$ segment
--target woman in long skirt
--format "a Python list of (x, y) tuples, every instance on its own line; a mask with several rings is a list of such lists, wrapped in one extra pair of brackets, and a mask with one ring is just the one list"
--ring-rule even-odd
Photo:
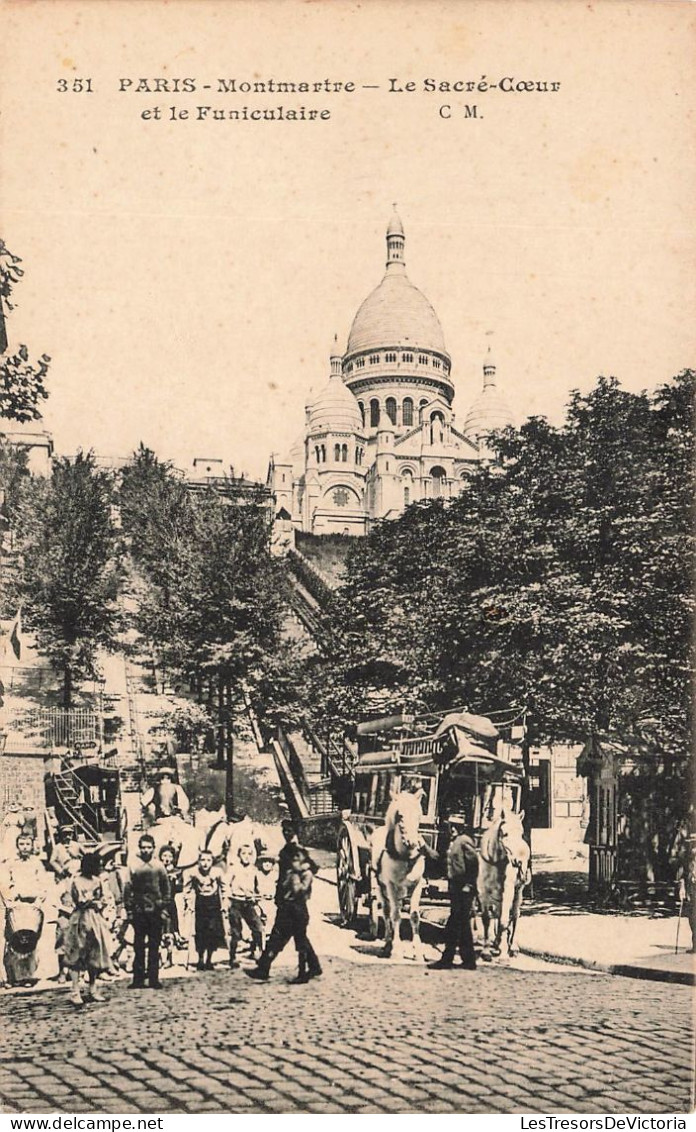
[(63, 944), (63, 965), (70, 970), (72, 987), (70, 1001), (76, 1006), (82, 1006), (83, 999), (80, 989), (80, 977), (83, 972), (87, 972), (88, 982), (86, 1001), (104, 1001), (104, 997), (95, 986), (98, 974), (113, 971), (111, 956), (114, 949), (114, 942), (108, 930), (103, 914), (105, 900), (99, 873), (101, 863), (97, 854), (87, 854), (81, 859), (79, 875), (74, 878), (71, 888), (71, 895), (75, 906), (65, 930)]
[(194, 937), (198, 960), (198, 970), (209, 970), (213, 968), (212, 955), (217, 949), (228, 947), (224, 928), (227, 912), (227, 888), (224, 876), (221, 870), (213, 865), (213, 856), (208, 850), (201, 850), (197, 867), (191, 871), (186, 883), (185, 892), (186, 904), (189, 909), (193, 908), (195, 919)]

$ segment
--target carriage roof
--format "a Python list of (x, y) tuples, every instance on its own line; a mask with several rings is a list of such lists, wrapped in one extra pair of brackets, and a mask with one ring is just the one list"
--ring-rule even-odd
[(438, 769), (446, 768), (455, 775), (464, 774), (474, 769), (487, 780), (509, 778), (521, 780), (523, 773), (521, 769), (507, 760), (498, 757), (481, 744), (475, 741), (463, 727), (453, 724), (439, 735), (398, 739), (386, 750), (366, 752), (359, 757), (354, 767), (355, 773), (373, 773), (385, 770), (398, 771), (402, 773), (416, 772), (427, 776), (435, 774)]

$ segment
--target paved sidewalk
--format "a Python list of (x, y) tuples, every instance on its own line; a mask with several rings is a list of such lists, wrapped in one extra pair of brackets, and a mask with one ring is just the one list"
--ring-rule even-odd
[(658, 918), (638, 915), (602, 914), (583, 911), (528, 913), (523, 910), (518, 926), (517, 941), (522, 953), (551, 961), (567, 963), (614, 974), (696, 985), (696, 955), (688, 949), (691, 942), (688, 920), (681, 918), (679, 949), (676, 953), (677, 916), (670, 916)]

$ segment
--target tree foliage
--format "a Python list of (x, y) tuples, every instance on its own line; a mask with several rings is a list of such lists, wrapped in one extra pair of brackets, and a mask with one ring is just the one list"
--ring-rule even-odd
[(19, 505), (17, 527), (21, 556), (19, 594), (27, 627), (35, 633), (38, 648), (63, 676), (63, 706), (70, 707), (75, 683), (85, 676), (95, 674), (97, 649), (112, 644), (117, 624), (115, 600), (118, 586), (118, 575), (113, 556), (114, 544), (111, 514), (111, 483), (106, 473), (97, 469), (92, 454), (79, 453), (74, 459), (62, 458), (54, 461), (50, 479), (32, 478), (27, 482)]
[(22, 421), (40, 419), (39, 403), (48, 397), (45, 381), (51, 359), (45, 353), (35, 362), (30, 359), (28, 347), (22, 343), (12, 355), (5, 354), (8, 346), (4, 307), (9, 311), (15, 308), (12, 299), (14, 288), (23, 275), (20, 258), (9, 251), (0, 238), (0, 355), (7, 355), (0, 358), (0, 418)]
[(478, 469), (456, 501), (412, 505), (398, 521), (380, 524), (351, 554), (348, 579), (329, 612), (335, 648), (329, 665), (337, 689), (345, 685), (344, 719), (354, 718), (358, 701), (386, 700), (422, 711), (462, 702), (485, 712), (525, 705), (533, 715), (536, 741), (581, 740), (592, 731), (650, 732), (666, 751), (687, 751), (691, 725), (690, 638), (693, 610), (693, 537), (691, 509), (694, 489), (693, 372), (686, 371), (651, 395), (626, 393), (614, 379), (600, 379), (589, 395), (572, 394), (564, 424), (556, 429), (541, 418), (530, 418), (519, 431), (509, 429), (494, 438), (497, 460)]
[(29, 474), (28, 465), (28, 453), (26, 449), (11, 444), (0, 434), (0, 532), (7, 528), (12, 522), (18, 507), (22, 486)]
[[(213, 490), (195, 494), (147, 449), (141, 447), (122, 473), (119, 497), (123, 530), (143, 581), (135, 621), (140, 634), (150, 643), (162, 664), (207, 689), (207, 695), (226, 716), (239, 710), (244, 693), (256, 698), (265, 715), (273, 717), (291, 707), (288, 644), (282, 640), (284, 582), (281, 567), (270, 555), (269, 515), (262, 496), (234, 496), (233, 491), (221, 494)], [(287, 659), (287, 670), (282, 670), (282, 658)]]

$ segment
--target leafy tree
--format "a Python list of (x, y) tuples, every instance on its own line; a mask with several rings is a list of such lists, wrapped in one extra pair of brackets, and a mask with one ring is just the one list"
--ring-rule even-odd
[(295, 720), (298, 684), (292, 646), (282, 639), (284, 581), (282, 567), (271, 557), (269, 520), (264, 497), (235, 496), (231, 480), (223, 493), (212, 491), (195, 494), (149, 451), (142, 446), (122, 473), (119, 495), (123, 528), (141, 579), (135, 623), (142, 636), (152, 645), (161, 665), (188, 678), (217, 718), (217, 743), (220, 756), (231, 740), (237, 714), (244, 709), (245, 697), (251, 697), (268, 725)]
[(10, 443), (0, 434), (0, 534), (9, 527), (17, 510), (22, 486), (29, 474), (28, 465), (28, 454), (26, 450)]
[[(49, 396), (45, 387), (45, 379), (51, 359), (44, 353), (36, 362), (31, 362), (27, 345), (20, 345), (14, 354), (0, 358), (0, 418), (22, 421), (40, 419), (39, 402)], [(0, 355), (5, 355), (8, 347), (4, 307), (9, 311), (15, 308), (11, 299), (15, 286), (23, 275), (20, 258), (9, 251), (0, 238)]]
[(38, 646), (63, 679), (63, 705), (70, 708), (75, 685), (81, 678), (94, 674), (98, 647), (112, 645), (117, 625), (115, 601), (119, 582), (113, 555), (114, 546), (111, 513), (111, 483), (106, 473), (97, 469), (92, 454), (79, 453), (74, 459), (62, 458), (54, 461), (50, 480), (31, 479), (26, 486), (19, 509), (18, 528), (22, 557), (19, 596), (23, 602), (26, 625), (35, 633)]

